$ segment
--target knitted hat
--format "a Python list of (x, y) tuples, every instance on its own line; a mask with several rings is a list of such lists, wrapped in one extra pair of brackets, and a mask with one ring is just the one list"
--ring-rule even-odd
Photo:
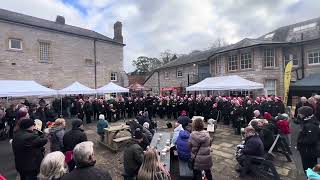
[(186, 116), (187, 114), (185, 110), (184, 109), (181, 113), (181, 116)]
[(143, 137), (143, 135), (140, 129), (141, 128), (137, 128), (134, 133), (134, 134), (133, 138), (136, 139), (142, 139)]
[(76, 128), (80, 127), (83, 123), (82, 120), (78, 119), (76, 119), (72, 121), (72, 128)]
[(35, 125), (35, 124), (34, 120), (30, 119), (24, 119), (20, 121), (19, 127), (22, 129), (26, 129), (30, 128), (30, 127)]
[(102, 114), (99, 115), (99, 120), (105, 120), (105, 116)]
[(304, 115), (306, 117), (311, 116), (313, 113), (313, 109), (311, 107), (307, 106), (302, 106), (304, 107), (300, 107), (298, 110), (298, 113)]
[(264, 114), (264, 119), (268, 120), (272, 119), (272, 115), (270, 113), (266, 112)]

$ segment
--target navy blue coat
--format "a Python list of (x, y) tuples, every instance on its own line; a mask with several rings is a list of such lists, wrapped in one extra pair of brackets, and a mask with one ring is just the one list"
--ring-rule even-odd
[(184, 130), (183, 130), (179, 132), (179, 135), (176, 142), (176, 147), (178, 151), (178, 155), (179, 159), (186, 161), (188, 161), (190, 159), (191, 155), (191, 150), (188, 144), (189, 136), (190, 138), (190, 133), (188, 131)]
[(258, 135), (256, 135), (246, 138), (244, 145), (245, 145), (243, 150), (242, 151), (243, 154), (245, 155), (258, 156), (262, 157), (264, 154), (264, 147), (263, 143)]

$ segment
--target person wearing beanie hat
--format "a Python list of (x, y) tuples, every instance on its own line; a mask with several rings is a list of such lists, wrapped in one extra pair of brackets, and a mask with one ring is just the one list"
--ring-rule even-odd
[(144, 142), (143, 141), (143, 134), (139, 127), (134, 131), (133, 136), (133, 137), (127, 146), (125, 147), (124, 152), (123, 159), (124, 157), (124, 169), (125, 173), (129, 179), (130, 178), (135, 179), (135, 178), (137, 175), (144, 158), (143, 148), (141, 147), (140, 143)]
[(186, 111), (182, 111), (181, 114), (182, 115), (177, 118), (178, 122), (178, 123), (182, 125), (183, 129), (186, 129), (184, 128), (190, 124), (188, 123), (192, 123), (192, 121), (187, 115)]
[(320, 152), (319, 151), (318, 146), (320, 135), (319, 121), (316, 118), (313, 114), (313, 110), (312, 108), (307, 106), (304, 106), (298, 109), (298, 117), (301, 118), (301, 126), (302, 126), (301, 130), (298, 135), (297, 146), (297, 148), (300, 153), (302, 164), (305, 171), (309, 168), (313, 168), (317, 163), (317, 158)]
[[(83, 123), (82, 124), (82, 120), (78, 119), (72, 121), (72, 128), (70, 131), (66, 132), (64, 136), (63, 137), (63, 152), (67, 153), (71, 153), (76, 145), (82, 142), (87, 141), (87, 137), (83, 129), (81, 128)], [(68, 168), (69, 166), (69, 171), (71, 171), (73, 170), (75, 166), (75, 162), (72, 160), (68, 162), (67, 161)]]
[(273, 118), (271, 114), (267, 112), (265, 112), (264, 115), (264, 119), (268, 120), (269, 121), (273, 119), (271, 118)]
[(15, 166), (20, 175), (21, 179), (37, 179), (37, 175), (39, 172), (41, 162), (43, 158), (43, 151), (44, 147), (47, 142), (47, 140), (45, 137), (41, 136), (34, 132), (35, 128), (35, 124), (33, 120), (29, 119), (23, 119), (19, 124), (19, 130), (16, 131), (12, 142), (12, 147), (14, 154)]
[(109, 121), (105, 120), (105, 116), (102, 114), (100, 114), (99, 117), (99, 119), (96, 126), (97, 126), (97, 132), (100, 137), (100, 139), (103, 143), (104, 140), (105, 132), (104, 128), (107, 128), (108, 126), (108, 122)]

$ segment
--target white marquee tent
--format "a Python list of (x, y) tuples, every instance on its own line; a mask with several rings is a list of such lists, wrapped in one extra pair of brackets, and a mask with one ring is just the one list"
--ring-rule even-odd
[(26, 80), (0, 80), (0, 97), (13, 97), (32, 96), (46, 96), (57, 95), (57, 91), (43, 86), (34, 81)]
[(63, 89), (59, 90), (58, 89), (58, 94), (61, 95), (79, 94), (96, 94), (96, 90), (83, 85), (82, 84), (78, 82), (74, 82), (74, 83)]
[(100, 93), (125, 93), (129, 92), (129, 89), (122, 87), (112, 82), (111, 82), (106, 85), (97, 89), (97, 92)]
[(237, 75), (230, 75), (230, 76), (210, 77), (205, 79), (198, 83), (193, 85), (186, 88), (186, 91), (215, 91), (234, 90), (250, 90), (263, 89), (264, 85), (262, 84), (247, 80)]

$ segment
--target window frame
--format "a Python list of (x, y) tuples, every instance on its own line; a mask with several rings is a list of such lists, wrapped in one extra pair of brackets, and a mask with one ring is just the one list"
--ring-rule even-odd
[(287, 64), (290, 60), (290, 59), (291, 54), (293, 58), (292, 59), (294, 68), (295, 67), (299, 66), (298, 56), (295, 54), (290, 53), (288, 54), (284, 54), (283, 59), (284, 57), (284, 66), (285, 68)]
[[(263, 51), (263, 67), (266, 68), (272, 68), (276, 67), (275, 49), (273, 48), (265, 48)], [(271, 61), (270, 62), (270, 63), (267, 62)], [(271, 65), (268, 65), (269, 64)]]
[(252, 54), (249, 52), (245, 52), (247, 53), (241, 53), (240, 56), (240, 70), (252, 69)]
[[(39, 62), (44, 63), (50, 63), (52, 61), (51, 42), (45, 41), (38, 41), (39, 45)], [(48, 57), (47, 60), (41, 59), (42, 56), (41, 51), (41, 44), (46, 45), (48, 45), (47, 56)]]
[(164, 73), (164, 79), (169, 79), (169, 73), (170, 72), (166, 71)]
[[(12, 50), (21, 51), (23, 50), (23, 44), (21, 39), (17, 38), (9, 38), (8, 41), (8, 47), (9, 45), (8, 49)], [(10, 41), (15, 40), (16, 40), (20, 42), (20, 49), (16, 48), (12, 48), (12, 42)]]
[[(113, 82), (118, 81), (118, 77), (117, 79), (118, 73), (116, 72), (111, 72), (110, 75), (110, 81), (111, 81)], [(114, 79), (112, 78), (114, 77)], [(114, 73), (114, 76), (113, 75)]]
[[(228, 55), (228, 72), (237, 71), (238, 69), (238, 55), (234, 54), (235, 55)], [(234, 68), (236, 69), (233, 69)]]
[[(267, 95), (268, 96), (273, 95), (277, 95), (277, 79), (265, 79), (265, 83), (264, 84)], [(268, 82), (272, 82), (273, 80), (274, 84), (274, 90), (271, 89), (271, 90), (267, 88), (267, 84)], [(268, 92), (270, 91), (274, 91), (274, 94), (269, 94)]]
[[(308, 65), (312, 66), (315, 65), (320, 65), (320, 49), (317, 49), (309, 51), (308, 50), (307, 55)], [(317, 54), (317, 56), (312, 56), (313, 61), (314, 62), (310, 63), (310, 54)], [(317, 61), (318, 62), (314, 63), (315, 61), (313, 60), (317, 59)]]
[[(177, 68), (177, 78), (179, 78), (183, 77), (183, 68)], [(181, 74), (182, 75), (179, 75), (179, 71)]]
[(219, 57), (217, 59), (216, 57), (215, 63), (216, 61), (215, 66), (215, 73), (216, 75), (221, 74), (222, 70), (222, 59), (223, 58)]

